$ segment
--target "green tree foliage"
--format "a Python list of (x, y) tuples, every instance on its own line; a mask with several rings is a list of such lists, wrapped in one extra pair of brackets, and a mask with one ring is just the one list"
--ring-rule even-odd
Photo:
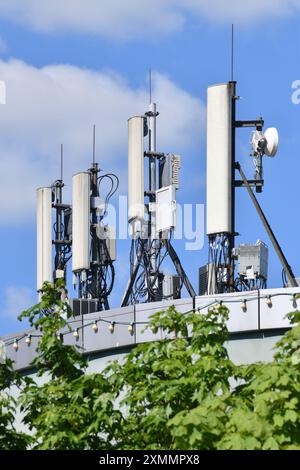
[[(206, 315), (191, 313), (185, 315), (178, 313), (173, 307), (153, 315), (150, 327), (154, 333), (161, 332), (166, 338), (162, 340), (139, 345), (127, 356), (123, 364), (115, 363), (109, 366), (111, 373), (110, 379), (113, 385), (116, 396), (121, 397), (121, 406), (123, 410), (124, 424), (118, 431), (116, 439), (121, 449), (171, 449), (177, 446), (176, 427), (176, 418), (182, 413), (187, 413), (209, 397), (230, 393), (230, 378), (237, 376), (237, 369), (228, 357), (224, 344), (228, 335), (226, 327), (228, 312), (224, 306), (210, 310)], [(188, 442), (182, 441), (179, 446), (193, 448), (194, 440), (199, 431), (192, 424), (192, 434), (186, 426)], [(210, 437), (206, 436), (205, 444), (208, 448)]]
[(288, 315), (290, 322), (294, 325), (277, 344), (273, 363), (260, 363), (241, 368), (244, 381), (232, 394), (230, 406), (230, 415), (225, 427), (226, 433), (219, 445), (221, 448), (230, 449), (284, 449), (288, 450), (300, 449), (300, 311)]
[(54, 288), (49, 284), (44, 285), (42, 301), (22, 314), (20, 318), (28, 317), (31, 326), (43, 332), (37, 351), (38, 355), (33, 364), (38, 369), (38, 375), (48, 380), (40, 386), (34, 380), (25, 387), (20, 399), (21, 408), (25, 415), (24, 422), (32, 432), (34, 437), (33, 449), (67, 449), (104, 449), (112, 438), (112, 433), (116, 425), (117, 413), (113, 414), (112, 396), (109, 382), (100, 374), (85, 374), (87, 362), (78, 349), (72, 346), (63, 344), (62, 337), (59, 332), (70, 329), (68, 321), (73, 315), (69, 305), (61, 300), (62, 281), (58, 281)]
[[(0, 448), (68, 449), (300, 449), (300, 311), (288, 315), (293, 326), (276, 345), (276, 353), (272, 362), (237, 366), (229, 359), (226, 347), (228, 310), (224, 305), (212, 307), (206, 314), (192, 312), (185, 314), (178, 313), (173, 307), (152, 316), (149, 328), (164, 339), (137, 345), (122, 361), (110, 363), (102, 373), (88, 374), (86, 360), (78, 348), (64, 344), (59, 333), (68, 330), (72, 313), (68, 305), (61, 300), (62, 281), (53, 286), (45, 284), (41, 302), (23, 313), (20, 318), (27, 317), (32, 326), (42, 333), (34, 363), (40, 380), (22, 379), (13, 371), (10, 360), (0, 365)], [(6, 391), (12, 384), (21, 388), (19, 402), (24, 416), (23, 421), (30, 430), (31, 437), (16, 433), (13, 425), (16, 403)]]
[(10, 391), (12, 387), (22, 387), (24, 382), (20, 375), (13, 370), (12, 362), (9, 358), (2, 357), (0, 360), (0, 450), (11, 450), (26, 449), (26, 448), (30, 442), (30, 437), (24, 433), (20, 433), (16, 431), (14, 423), (15, 419), (15, 414), (17, 406), (17, 402), (11, 394)]

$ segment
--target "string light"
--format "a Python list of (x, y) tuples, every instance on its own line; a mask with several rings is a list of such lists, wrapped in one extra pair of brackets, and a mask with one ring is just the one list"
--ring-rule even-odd
[(56, 334), (58, 341), (59, 339), (62, 343), (63, 341), (63, 334), (61, 333), (57, 333), (57, 336)]
[(79, 337), (79, 329), (77, 328), (73, 331), (73, 335), (76, 339), (76, 341)]
[(269, 308), (271, 308), (273, 304), (272, 305), (272, 300), (270, 294), (267, 298), (266, 303)]
[[(243, 299), (240, 305), (241, 308), (244, 312), (247, 311), (247, 302), (266, 298), (266, 304), (270, 307), (273, 305), (272, 298), (278, 296), (290, 296), (294, 308), (297, 308), (297, 297), (300, 296), (300, 293), (295, 293), (286, 292), (282, 293), (277, 293), (273, 295), (264, 296), (252, 297), (248, 299)], [(147, 325), (151, 322), (144, 321), (132, 323), (120, 322), (117, 322), (114, 321), (109, 324), (108, 328), (111, 333), (114, 333), (115, 325), (121, 324), (122, 325), (128, 325), (128, 331), (132, 334), (134, 331), (135, 324), (139, 323), (140, 324)], [(13, 345), (11, 342), (11, 340), (3, 341), (4, 345), (12, 345), (17, 352), (19, 348), (19, 343), (25, 336), (25, 342), (29, 347), (32, 341), (32, 335), (30, 335), (23, 334), (23, 335), (19, 337), (14, 340)], [(237, 300), (226, 300), (224, 299), (219, 301), (215, 300), (215, 301), (197, 308), (198, 312), (205, 310), (210, 307), (214, 304), (218, 304), (219, 307), (229, 304), (234, 303), (239, 301)], [(91, 325), (94, 332), (97, 333), (99, 328), (97, 323), (102, 322), (108, 323), (106, 320), (99, 318), (91, 323), (81, 326), (84, 328)], [(56, 333), (57, 338), (63, 342), (63, 336), (72, 333), (70, 332), (63, 333)], [(79, 328), (76, 328), (73, 332), (73, 336), (77, 339), (79, 339)], [(43, 330), (42, 326), (39, 326), (39, 331), (42, 332)], [(40, 337), (43, 335), (33, 335), (33, 336)], [(193, 310), (189, 310), (191, 311), (185, 312), (185, 314), (189, 313)]]

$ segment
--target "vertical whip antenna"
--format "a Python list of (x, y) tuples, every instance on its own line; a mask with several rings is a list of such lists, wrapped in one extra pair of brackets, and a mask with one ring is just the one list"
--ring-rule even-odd
[(61, 181), (63, 181), (63, 144), (61, 144), (61, 166), (60, 170), (62, 171), (60, 171), (61, 175)]
[(94, 123), (93, 128), (93, 168), (95, 165), (95, 161), (96, 145), (96, 126)]
[(233, 83), (234, 79), (234, 24), (232, 24), (231, 27), (231, 80)]
[(152, 101), (152, 72), (150, 67), (149, 72), (149, 102), (151, 105)]

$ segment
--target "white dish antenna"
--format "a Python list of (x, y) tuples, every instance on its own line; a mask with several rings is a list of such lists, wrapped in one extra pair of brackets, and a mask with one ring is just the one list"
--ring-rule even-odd
[(273, 157), (276, 155), (278, 148), (279, 141), (279, 137), (277, 129), (274, 127), (272, 127), (267, 129), (264, 133), (264, 134), (266, 141), (266, 145), (264, 151), (267, 156)]
[(278, 148), (279, 141), (279, 137), (277, 129), (272, 127), (263, 132), (257, 130), (252, 133), (251, 140), (251, 144), (254, 152), (254, 156), (260, 156), (264, 155), (272, 157), (276, 155)]

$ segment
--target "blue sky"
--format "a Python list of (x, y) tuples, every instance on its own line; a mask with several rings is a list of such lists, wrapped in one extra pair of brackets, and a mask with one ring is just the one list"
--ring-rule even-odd
[[(292, 83), (300, 77), (300, 0), (254, 1), (249, 5), (231, 0), (152, 0), (112, 0), (36, 1), (30, 0), (0, 1), (0, 80), (4, 80), (7, 88), (7, 104), (0, 107), (0, 206), (1, 242), (0, 335), (24, 328), (15, 320), (18, 312), (35, 301), (36, 248), (35, 243), (35, 190), (38, 186), (51, 184), (59, 175), (59, 147), (61, 142), (65, 144), (66, 203), (70, 198), (71, 174), (89, 167), (91, 158), (91, 138), (93, 122), (97, 124), (97, 158), (104, 171), (115, 171), (121, 179), (120, 194), (126, 194), (127, 136), (126, 121), (130, 115), (143, 113), (147, 106), (147, 74), (150, 66), (154, 75), (153, 94), (161, 113), (158, 123), (158, 150), (179, 152), (182, 156), (181, 184), (177, 199), (182, 203), (205, 204), (205, 106), (207, 85), (230, 80), (230, 24), (235, 23), (235, 77), (241, 99), (238, 103), (238, 117), (242, 119), (264, 116), (266, 127), (277, 126), (280, 137), (280, 149), (275, 159), (265, 159), (265, 188), (259, 199), (295, 273), (300, 276), (300, 251), (297, 246), (300, 226), (298, 212), (300, 162), (299, 158), (300, 138), (299, 128), (300, 106), (292, 103)], [(241, 234), (237, 242), (253, 242), (263, 239), (270, 247), (269, 287), (281, 286), (281, 267), (245, 191), (240, 189), (237, 195), (237, 231)], [(174, 244), (196, 290), (198, 281), (198, 268), (207, 261), (207, 245), (198, 251), (184, 251), (184, 241), (175, 241)], [(117, 281), (111, 301), (113, 306), (118, 306), (127, 280), (129, 254), (127, 242), (119, 242), (118, 247)], [(253, 172), (249, 143), (249, 132), (240, 130), (238, 134), (237, 157), (251, 179)]]

